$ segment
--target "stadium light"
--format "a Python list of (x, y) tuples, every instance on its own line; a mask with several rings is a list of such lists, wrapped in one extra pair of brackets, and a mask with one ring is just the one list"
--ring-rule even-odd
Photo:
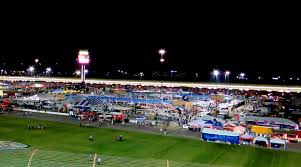
[(164, 49), (159, 49), (158, 53), (162, 56), (164, 56), (166, 54), (166, 50)]
[(219, 71), (218, 70), (214, 70), (213, 73), (213, 74), (216, 78), (219, 74)]
[(76, 70), (75, 73), (78, 77), (81, 73), (79, 70)]
[(46, 68), (46, 73), (49, 73), (53, 70), (49, 67)]
[(36, 69), (32, 66), (30, 66), (28, 69), (29, 72), (32, 72)]

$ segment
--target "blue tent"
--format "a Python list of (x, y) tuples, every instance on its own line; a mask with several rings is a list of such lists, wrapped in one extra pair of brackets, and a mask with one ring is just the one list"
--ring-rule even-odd
[(214, 125), (214, 122), (211, 120), (209, 120), (205, 122), (205, 124), (209, 124)]
[(240, 140), (239, 135), (239, 133), (227, 131), (214, 129), (205, 128), (202, 130), (201, 137), (204, 141), (215, 141), (228, 142), (232, 144), (239, 144)]

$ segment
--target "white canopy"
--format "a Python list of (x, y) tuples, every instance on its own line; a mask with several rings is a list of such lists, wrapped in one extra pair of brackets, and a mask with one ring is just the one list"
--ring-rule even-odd
[(260, 136), (258, 136), (254, 138), (253, 142), (256, 143), (256, 141), (261, 141), (266, 142), (267, 146), (268, 145), (268, 141), (267, 138)]
[(270, 143), (279, 144), (285, 145), (286, 144), (285, 140), (283, 140), (279, 138), (272, 138), (270, 141)]
[(206, 133), (219, 135), (230, 136), (239, 136), (239, 134), (235, 132), (221, 130), (206, 128), (205, 127), (202, 131), (202, 133)]

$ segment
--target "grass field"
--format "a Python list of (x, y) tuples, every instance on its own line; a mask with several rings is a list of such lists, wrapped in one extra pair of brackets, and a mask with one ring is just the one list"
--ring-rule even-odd
[[(112, 129), (90, 128), (81, 128), (76, 125), (17, 118), (16, 117), (0, 115), (0, 140), (8, 140), (27, 144), (34, 148), (42, 150), (48, 150), (88, 154), (95, 153), (108, 156), (128, 157), (146, 159), (144, 158), (196, 163), (235, 166), (254, 166), (258, 167), (262, 166), (266, 167), (271, 166), (299, 166), (298, 162), (301, 158), (301, 153), (282, 151), (276, 151), (251, 147), (235, 146), (202, 142), (202, 141), (185, 138), (172, 137), (134, 132), (126, 131), (121, 131)], [(27, 123), (34, 125), (41, 123), (48, 126), (48, 130), (27, 130)], [(122, 142), (115, 141), (115, 136), (122, 134), (126, 140)], [(93, 134), (96, 139), (92, 142), (88, 141), (89, 134)]]

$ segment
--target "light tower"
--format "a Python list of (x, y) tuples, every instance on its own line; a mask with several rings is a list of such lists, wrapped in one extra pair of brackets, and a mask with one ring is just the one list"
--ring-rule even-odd
[(90, 63), (90, 59), (89, 52), (86, 50), (80, 50), (78, 56), (78, 61), (81, 66), (81, 80), (84, 84), (85, 80), (85, 70), (86, 72), (85, 65), (86, 65)]

